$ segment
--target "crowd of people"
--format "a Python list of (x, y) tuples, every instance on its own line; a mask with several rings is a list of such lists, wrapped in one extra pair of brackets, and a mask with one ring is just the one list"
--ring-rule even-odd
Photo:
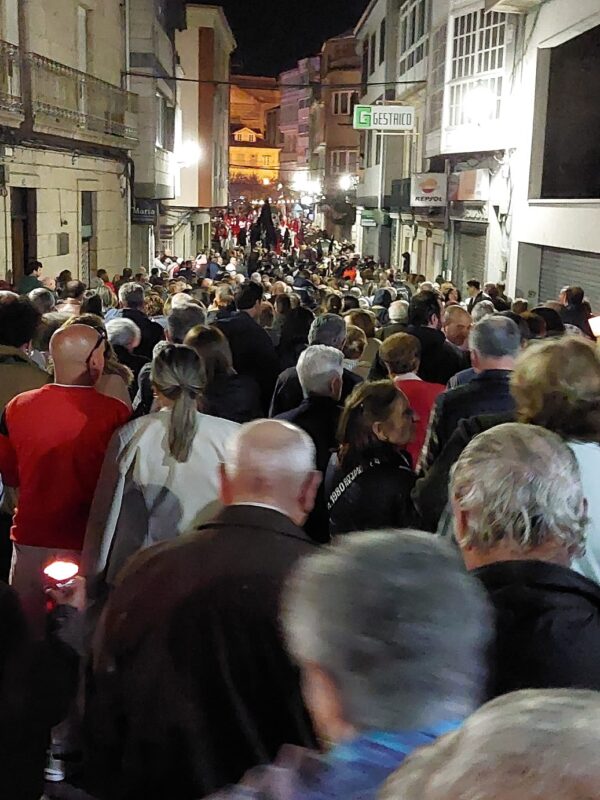
[[(210, 251), (190, 261), (159, 256), (151, 270), (111, 276), (99, 268), (89, 288), (66, 272), (49, 279), (41, 262), (31, 262), (18, 286), (0, 289), (0, 794), (14, 800), (69, 797), (102, 800), (194, 800), (209, 796), (258, 799), (521, 800), (600, 798), (593, 752), (600, 744), (595, 715), (600, 701), (600, 358), (589, 322), (592, 312), (581, 287), (571, 286), (536, 307), (507, 296), (505, 284), (454, 283), (383, 267), (343, 246), (321, 254), (304, 244), (295, 255), (236, 248), (229, 230), (227, 258)], [(73, 565), (66, 578), (48, 576)]]

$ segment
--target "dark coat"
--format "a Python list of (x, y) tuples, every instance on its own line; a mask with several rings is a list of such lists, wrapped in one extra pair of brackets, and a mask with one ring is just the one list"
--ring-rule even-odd
[(572, 688), (600, 690), (600, 586), (566, 567), (539, 561), (513, 561), (495, 563), (472, 572), (486, 588), (496, 612), (496, 640), (491, 652), (489, 698), (522, 689)]
[(482, 291), (480, 291), (476, 296), (471, 298), (468, 303), (467, 308), (468, 313), (471, 314), (476, 305), (484, 301), (489, 301), (492, 299)]
[(479, 374), (469, 383), (447, 391), (439, 396), (434, 406), (420, 467), (425, 472), (442, 452), (461, 420), (485, 414), (514, 413), (515, 403), (510, 391), (510, 382), (511, 372), (507, 370), (488, 370)]
[(317, 469), (323, 474), (323, 480), (318, 491), (315, 506), (304, 527), (305, 532), (314, 540), (321, 543), (329, 542), (329, 517), (327, 509), (324, 485), (324, 479), (331, 456), (337, 445), (336, 433), (341, 410), (337, 402), (331, 398), (313, 396), (304, 400), (301, 405), (291, 411), (279, 415), (277, 419), (295, 424), (307, 433), (315, 443)]
[[(272, 418), (299, 407), (303, 400), (303, 394), (296, 368), (291, 367), (281, 373), (277, 380), (270, 407), (269, 416)], [(342, 405), (356, 386), (362, 382), (362, 377), (344, 368), (342, 379), (342, 386), (341, 403)]]
[(382, 341), (384, 341), (391, 336), (400, 333), (406, 333), (408, 326), (406, 323), (397, 323), (392, 322), (384, 327), (377, 333), (377, 337)]
[(118, 345), (114, 345), (113, 348), (118, 361), (129, 368), (133, 372), (134, 380), (129, 389), (133, 401), (138, 391), (138, 382), (139, 374), (144, 365), (150, 363), (148, 359), (144, 357), (131, 352), (125, 347)]
[(262, 417), (259, 386), (254, 379), (246, 375), (233, 374), (228, 376), (224, 375), (216, 377), (206, 388), (203, 395), (203, 413), (242, 424)]
[(425, 530), (433, 532), (437, 530), (440, 519), (448, 503), (448, 488), (451, 469), (472, 439), (480, 433), (502, 424), (515, 421), (515, 416), (512, 412), (502, 414), (484, 415), (462, 420), (439, 455), (423, 476), (418, 478), (412, 493), (412, 498), (419, 516), (419, 527)]
[(213, 522), (188, 536), (141, 551), (125, 568), (111, 596), (95, 644), (95, 670), (88, 694), (86, 729), (88, 733), (90, 792), (104, 799), (130, 798), (190, 800), (210, 794), (228, 784), (237, 782), (250, 767), (271, 762), (284, 742), (314, 747), (314, 736), (301, 696), (299, 676), (284, 647), (279, 619), (282, 585), (298, 559), (318, 551), (302, 531), (280, 512), (249, 505), (226, 507)]
[(215, 323), (228, 339), (232, 352), (234, 369), (241, 375), (246, 375), (254, 379), (260, 388), (262, 412), (267, 413), (279, 372), (279, 363), (276, 352), (271, 339), (266, 331), (245, 312), (241, 311), (226, 319), (218, 319)]
[(158, 342), (164, 340), (165, 336), (164, 329), (161, 325), (151, 320), (141, 311), (137, 309), (123, 309), (121, 316), (134, 322), (140, 328), (141, 334), (141, 342), (134, 352), (136, 355), (141, 356), (151, 361), (153, 357), (153, 349)]
[(581, 306), (572, 304), (562, 308), (559, 313), (562, 321), (565, 324), (569, 324), (577, 327), (588, 337), (593, 340), (595, 340), (589, 324), (587, 313)]
[(136, 418), (150, 413), (153, 405), (153, 391), (151, 375), (151, 369), (152, 365), (149, 361), (141, 369), (138, 375), (138, 383), (137, 392), (133, 402), (134, 415)]
[(393, 455), (383, 454), (378, 457), (375, 453), (372, 459), (365, 459), (361, 466), (362, 472), (357, 474), (359, 467), (350, 470), (340, 468), (337, 455), (333, 455), (326, 476), (325, 492), (328, 502), (331, 537), (345, 533), (386, 528), (403, 528), (412, 526), (414, 518), (414, 508), (410, 497), (415, 481), (415, 475), (410, 466), (411, 460), (409, 454)]

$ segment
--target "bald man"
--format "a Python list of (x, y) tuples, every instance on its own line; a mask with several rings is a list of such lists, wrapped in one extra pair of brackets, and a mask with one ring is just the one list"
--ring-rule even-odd
[(301, 528), (313, 505), (321, 474), (315, 471), (315, 448), (307, 434), (289, 423), (265, 420), (243, 425), (231, 442), (221, 472), (221, 494), (225, 508), (211, 523), (187, 536), (139, 553), (124, 569), (108, 603), (102, 627), (96, 640), (94, 694), (88, 700), (94, 794), (100, 797), (143, 797), (147, 800), (162, 800), (166, 797), (203, 797), (239, 780), (250, 767), (272, 760), (283, 743), (315, 746), (313, 732), (302, 701), (297, 671), (285, 651), (278, 622), (280, 594), (284, 581), (298, 559), (317, 550)]
[(48, 563), (60, 557), (78, 561), (83, 542), (89, 510), (107, 446), (114, 431), (129, 419), (129, 410), (122, 402), (98, 393), (95, 386), (103, 372), (106, 338), (91, 327), (77, 324), (56, 332), (51, 340), (50, 349), (55, 371), (55, 383), (18, 395), (7, 405), (0, 421), (0, 472), (6, 485), (19, 489), (19, 500), (12, 527), (13, 551), (11, 583), (20, 596), (24, 610), (35, 633), (42, 636), (44, 630), (45, 600), (42, 583), (42, 570)]

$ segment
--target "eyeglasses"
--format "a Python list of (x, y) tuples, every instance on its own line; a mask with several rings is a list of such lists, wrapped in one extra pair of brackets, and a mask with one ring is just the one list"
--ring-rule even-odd
[(85, 363), (89, 368), (89, 363), (93, 356), (96, 351), (104, 344), (104, 353), (106, 356), (108, 349), (108, 340), (106, 331), (100, 330), (98, 333), (98, 339), (96, 343), (87, 358)]

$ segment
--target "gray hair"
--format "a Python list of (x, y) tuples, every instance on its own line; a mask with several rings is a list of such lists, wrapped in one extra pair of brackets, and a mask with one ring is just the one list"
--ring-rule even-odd
[(119, 287), (119, 299), (122, 305), (128, 308), (136, 309), (140, 309), (144, 306), (145, 294), (144, 289), (142, 285), (134, 282), (128, 282)]
[(477, 323), (470, 332), (469, 345), (471, 351), (475, 351), (482, 356), (488, 358), (498, 358), (511, 357), (516, 358), (521, 348), (521, 333), (519, 328), (513, 320), (507, 317), (497, 316), (490, 316)]
[(297, 365), (297, 371), (304, 397), (312, 395), (331, 396), (331, 382), (336, 377), (342, 378), (343, 372), (343, 354), (339, 349), (322, 345), (312, 345), (301, 353)]
[(472, 321), (475, 324), (479, 322), (486, 317), (495, 313), (495, 308), (493, 304), (490, 300), (483, 300), (476, 304), (471, 312)]
[(189, 459), (198, 425), (197, 405), (207, 381), (203, 362), (194, 350), (183, 345), (169, 344), (161, 349), (152, 362), (151, 375), (153, 384), (159, 392), (174, 403), (170, 411), (169, 433), (168, 437), (170, 454), (177, 462), (184, 463)]
[(578, 463), (572, 451), (556, 434), (540, 427), (518, 423), (508, 423), (484, 432), (471, 441), (454, 466), (450, 483), (450, 495), (461, 510), (467, 513), (467, 532), (461, 544), (470, 545), (483, 552), (491, 551), (498, 543), (507, 543), (526, 553), (550, 542), (560, 543), (572, 556), (583, 555), (587, 520)]
[(485, 651), (491, 632), (491, 618), (485, 594), (477, 580), (466, 573), (454, 548), (443, 540), (421, 532), (385, 530), (344, 536), (331, 548), (303, 561), (288, 583), (283, 606), (283, 620), (289, 648), (299, 663), (314, 662), (329, 674), (340, 693), (346, 721), (360, 730), (369, 729), (382, 731), (417, 730), (443, 720), (461, 719), (478, 706), (486, 680)]
[(409, 303), (404, 300), (397, 300), (392, 302), (388, 311), (389, 317), (392, 323), (408, 323)]
[(416, 752), (386, 784), (380, 796), (381, 800), (479, 800), (483, 798), (501, 798), (505, 800), (546, 800), (579, 800), (596, 797), (600, 778), (597, 762), (600, 739), (598, 720), (600, 716), (600, 693), (586, 690), (526, 690), (502, 696), (487, 704), (477, 711), (455, 732)]
[(121, 346), (127, 348), (131, 346), (137, 340), (138, 342), (141, 338), (141, 331), (137, 324), (131, 320), (122, 317), (109, 320), (105, 325), (109, 342), (114, 346)]
[(44, 314), (52, 312), (56, 306), (56, 301), (54, 293), (47, 288), (39, 287), (31, 291), (28, 296), (31, 301), (39, 313)]
[(309, 345), (315, 345), (319, 344), (341, 349), (346, 338), (346, 327), (344, 319), (335, 314), (325, 314), (316, 317), (311, 326), (308, 337), (308, 341)]
[(205, 325), (206, 321), (206, 314), (204, 308), (191, 300), (182, 305), (172, 307), (171, 311), (167, 318), (167, 328), (171, 342), (181, 344), (185, 339), (190, 330), (199, 325)]

